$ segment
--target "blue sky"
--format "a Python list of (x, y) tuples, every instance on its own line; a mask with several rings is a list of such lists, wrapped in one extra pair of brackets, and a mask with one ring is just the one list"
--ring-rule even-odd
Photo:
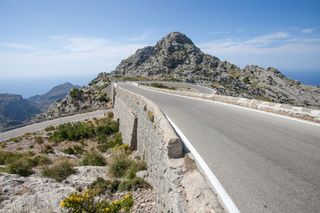
[[(263, 67), (274, 66), (287, 74), (294, 73), (306, 74), (315, 73), (320, 75), (320, 1), (304, 0), (222, 0), (218, 1), (190, 0), (119, 0), (115, 1), (89, 0), (51, 0), (0, 0), (0, 80), (8, 82), (16, 80), (39, 79), (51, 79), (56, 78), (68, 80), (82, 76), (89, 78), (102, 71), (112, 71), (121, 60), (134, 53), (136, 49), (148, 45), (152, 45), (169, 32), (178, 31), (185, 33), (205, 52), (216, 56), (223, 60), (227, 60), (241, 67), (247, 64), (256, 64)], [(6, 89), (0, 86), (1, 92)]]

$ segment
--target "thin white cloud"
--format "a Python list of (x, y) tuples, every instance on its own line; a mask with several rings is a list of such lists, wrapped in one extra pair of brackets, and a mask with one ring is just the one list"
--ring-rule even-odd
[(255, 64), (266, 67), (273, 66), (280, 69), (297, 71), (300, 70), (316, 70), (320, 69), (320, 62), (318, 59), (318, 55), (320, 55), (320, 38), (291, 38), (290, 34), (285, 32), (277, 32), (270, 34), (242, 40), (232, 39), (224, 39), (210, 42), (200, 43), (199, 46), (204, 52), (217, 56), (224, 60), (227, 60), (240, 66), (244, 66), (247, 64)]
[(314, 32), (315, 30), (315, 28), (304, 28), (306, 29), (302, 29), (301, 32), (305, 34), (309, 34)]
[[(1, 77), (4, 78), (29, 77), (43, 77), (71, 75), (82, 75), (93, 74), (104, 71), (112, 71), (120, 62), (123, 59), (134, 53), (137, 49), (148, 45), (144, 43), (134, 42), (129, 43), (113, 41), (109, 39), (105, 38), (73, 37), (65, 36), (56, 36), (54, 37), (50, 37), (46, 43), (46, 47), (36, 47), (22, 50), (10, 51), (0, 49), (0, 63)], [(18, 47), (28, 47), (30, 44), (23, 44)], [(6, 46), (16, 49), (17, 45)]]
[(245, 44), (260, 45), (268, 45), (272, 43), (273, 42), (281, 40), (288, 38), (290, 34), (287, 32), (275, 32), (275, 33), (259, 36), (248, 40), (244, 42)]
[(39, 48), (31, 45), (18, 43), (9, 42), (7, 43), (0, 43), (0, 45), (8, 48), (18, 49), (25, 50), (36, 50)]

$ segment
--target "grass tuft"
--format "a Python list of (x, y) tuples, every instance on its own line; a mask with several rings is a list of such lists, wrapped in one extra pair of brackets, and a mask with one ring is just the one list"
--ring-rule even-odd
[(104, 166), (106, 165), (106, 161), (104, 157), (99, 153), (96, 151), (90, 151), (92, 152), (87, 152), (83, 157), (80, 163), (81, 165), (85, 166), (89, 165), (94, 166)]
[(62, 160), (58, 161), (54, 164), (51, 166), (43, 166), (41, 170), (42, 175), (46, 177), (52, 178), (59, 182), (60, 182), (65, 179), (70, 175), (76, 173), (76, 171), (73, 167), (69, 162), (68, 160)]

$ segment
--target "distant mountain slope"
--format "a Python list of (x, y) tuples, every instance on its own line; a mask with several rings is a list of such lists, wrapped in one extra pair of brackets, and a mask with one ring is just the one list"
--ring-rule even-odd
[(46, 93), (42, 95), (38, 95), (25, 99), (21, 95), (9, 94), (0, 94), (0, 129), (22, 124), (26, 122), (31, 120), (31, 118), (39, 113), (48, 109), (50, 105), (54, 103), (55, 101), (63, 99), (69, 92), (71, 88), (79, 88), (79, 86), (76, 86), (69, 83), (66, 83), (56, 86)]
[(0, 94), (0, 129), (12, 126), (19, 125), (26, 121), (36, 114), (40, 112), (40, 110), (28, 100), (23, 98), (21, 95), (9, 94)]
[(28, 100), (32, 102), (42, 111), (46, 111), (52, 103), (56, 102), (55, 101), (63, 99), (69, 92), (72, 88), (78, 88), (81, 86), (73, 85), (70, 83), (67, 82), (56, 86), (46, 93), (42, 95), (38, 95), (28, 98)]
[(271, 67), (265, 69), (258, 66), (246, 66), (243, 70), (235, 65), (225, 61), (221, 61), (216, 57), (204, 53), (197, 47), (193, 43), (188, 37), (181, 33), (177, 32), (173, 32), (164, 37), (154, 46), (150, 46), (137, 50), (136, 53), (121, 62), (112, 73), (112, 76), (123, 77), (140, 77), (181, 81), (191, 81), (200, 82), (214, 88), (219, 94), (258, 99), (268, 101), (291, 104), (299, 106), (305, 106), (320, 107), (320, 87), (301, 84), (300, 82), (289, 79), (276, 69)]
[(44, 119), (57, 117), (90, 110), (96, 110), (110, 107), (109, 104), (109, 100), (108, 95), (109, 91), (109, 85), (111, 84), (111, 80), (109, 74), (105, 73), (100, 73), (97, 77), (90, 82), (87, 86), (76, 88), (71, 89), (69, 93), (61, 100), (59, 100), (50, 106), (48, 110), (38, 115), (33, 118), (35, 120), (40, 120)]

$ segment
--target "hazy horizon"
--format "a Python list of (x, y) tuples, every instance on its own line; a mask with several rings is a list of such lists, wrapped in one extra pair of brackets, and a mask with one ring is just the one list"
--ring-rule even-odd
[[(7, 80), (0, 79), (0, 93), (5, 93), (22, 95), (25, 99), (35, 95), (39, 95), (43, 94), (47, 92), (55, 86), (63, 83), (68, 82), (74, 85), (85, 86), (99, 74), (99, 71), (95, 74), (89, 75), (71, 76), (48, 78), (24, 78)], [(288, 72), (282, 71), (288, 78), (300, 81), (302, 83), (316, 86), (320, 86), (320, 72), (316, 71), (294, 72)]]

